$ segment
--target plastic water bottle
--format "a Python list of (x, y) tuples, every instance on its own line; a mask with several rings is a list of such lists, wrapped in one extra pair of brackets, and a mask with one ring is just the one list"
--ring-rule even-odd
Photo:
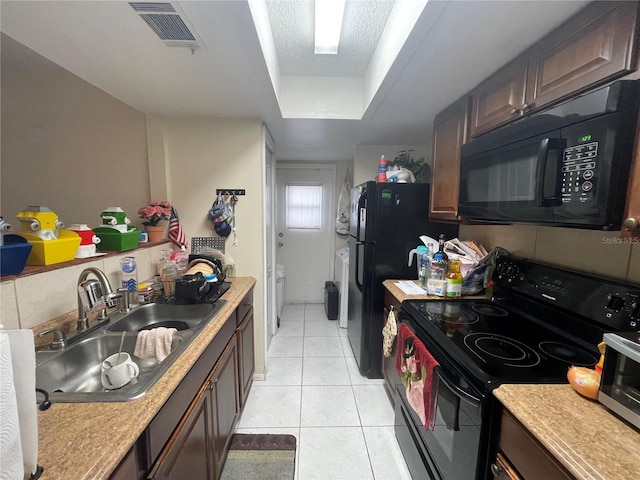
[(137, 266), (135, 257), (131, 256), (128, 256), (121, 259), (120, 263), (121, 269), (122, 287), (127, 288), (129, 292), (137, 293)]
[(378, 165), (378, 173), (377, 182), (380, 183), (385, 183), (387, 182), (387, 178), (386, 174), (387, 170), (387, 162), (384, 155), (382, 155), (379, 160)]
[(427, 290), (427, 283), (431, 275), (431, 258), (430, 254), (429, 249), (425, 247), (420, 257), (419, 284), (423, 289)]

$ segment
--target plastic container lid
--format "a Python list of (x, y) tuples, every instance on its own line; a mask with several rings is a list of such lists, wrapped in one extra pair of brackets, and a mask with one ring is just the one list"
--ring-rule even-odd
[(428, 253), (428, 248), (425, 246), (421, 246), (423, 245), (416, 247), (416, 250), (419, 255), (424, 255), (422, 254)]
[(204, 276), (204, 277), (207, 282), (216, 282), (218, 281), (217, 276), (216, 274), (208, 274)]

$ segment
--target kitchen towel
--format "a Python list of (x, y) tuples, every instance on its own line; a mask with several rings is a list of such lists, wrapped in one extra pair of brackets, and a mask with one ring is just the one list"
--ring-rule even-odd
[(397, 325), (394, 310), (392, 305), (385, 324), (382, 331), (383, 339), (383, 352), (385, 359), (391, 356), (393, 347), (393, 343), (397, 334)]
[(34, 474), (37, 469), (38, 437), (35, 383), (35, 350), (32, 330), (18, 330), (0, 331), (0, 458), (2, 463), (0, 467), (0, 479), (22, 479), (25, 473)]
[(142, 359), (155, 359), (160, 363), (170, 354), (174, 333), (178, 330), (174, 328), (158, 327), (148, 330), (143, 330), (138, 333), (134, 351), (134, 355)]
[(398, 328), (398, 349), (396, 357), (396, 371), (400, 376), (406, 389), (407, 400), (419, 417), (426, 429), (434, 429), (435, 423), (438, 394), (438, 384), (435, 374), (435, 369), (439, 364), (428, 351), (424, 345), (415, 335), (405, 323), (399, 323)]

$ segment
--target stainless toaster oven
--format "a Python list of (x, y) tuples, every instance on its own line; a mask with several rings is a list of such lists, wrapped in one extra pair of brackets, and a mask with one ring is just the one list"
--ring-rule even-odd
[(640, 333), (636, 332), (626, 333), (605, 333), (603, 339), (606, 344), (605, 361), (603, 367), (598, 400), (609, 409), (636, 427), (640, 429)]

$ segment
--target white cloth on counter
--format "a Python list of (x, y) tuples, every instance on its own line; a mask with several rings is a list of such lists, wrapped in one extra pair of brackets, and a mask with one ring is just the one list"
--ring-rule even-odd
[(37, 469), (38, 439), (36, 396), (35, 387), (35, 350), (33, 332), (29, 329), (0, 331), (0, 480), (22, 480), (26, 474), (34, 474)]
[(142, 359), (155, 359), (161, 363), (171, 352), (171, 348), (174, 334), (177, 330), (176, 328), (157, 327), (149, 330), (143, 330), (138, 333), (134, 351), (134, 355)]

